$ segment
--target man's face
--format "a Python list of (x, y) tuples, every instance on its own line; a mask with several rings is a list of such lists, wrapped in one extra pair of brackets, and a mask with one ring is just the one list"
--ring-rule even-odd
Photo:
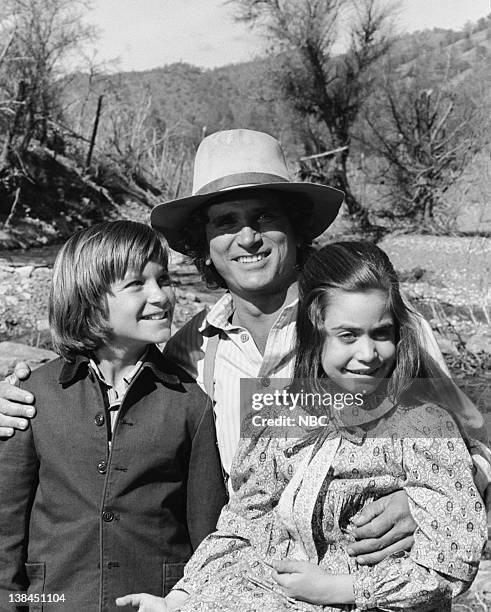
[(284, 291), (295, 278), (296, 248), (295, 236), (289, 220), (280, 204), (280, 196), (276, 194), (264, 193), (252, 195), (234, 195), (230, 201), (210, 205), (208, 209), (208, 221), (206, 228), (210, 256), (216, 269), (225, 281), (231, 293), (245, 297), (256, 294), (271, 294)]

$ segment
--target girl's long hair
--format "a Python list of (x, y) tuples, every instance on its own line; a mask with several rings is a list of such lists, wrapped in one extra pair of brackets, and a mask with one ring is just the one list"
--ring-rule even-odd
[[(387, 390), (388, 396), (398, 403), (411, 388), (415, 379), (433, 379), (442, 377), (442, 371), (424, 349), (421, 342), (421, 330), (417, 314), (405, 303), (401, 295), (397, 275), (387, 255), (377, 246), (368, 242), (335, 242), (324, 247), (312, 255), (305, 264), (299, 278), (299, 306), (297, 318), (297, 348), (294, 378), (312, 381), (323, 375), (321, 361), (322, 351), (326, 337), (324, 323), (326, 311), (329, 306), (333, 293), (339, 290), (347, 292), (358, 292), (381, 289), (387, 296), (387, 304), (394, 321), (396, 337), (396, 363)], [(439, 393), (424, 384), (427, 399), (438, 401)]]

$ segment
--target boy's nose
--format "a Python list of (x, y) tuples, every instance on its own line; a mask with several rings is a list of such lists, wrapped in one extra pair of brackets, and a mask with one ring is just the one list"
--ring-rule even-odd
[(161, 286), (156, 282), (152, 284), (147, 297), (149, 302), (160, 305), (164, 305), (168, 303), (173, 305), (175, 301), (175, 295), (172, 287), (168, 286)]

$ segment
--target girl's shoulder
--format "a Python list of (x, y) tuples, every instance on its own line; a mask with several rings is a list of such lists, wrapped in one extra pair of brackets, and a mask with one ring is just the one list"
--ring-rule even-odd
[(442, 437), (446, 438), (461, 437), (459, 428), (453, 416), (447, 409), (433, 402), (426, 402), (412, 405), (405, 404), (398, 406), (397, 410), (393, 413), (392, 423), (396, 426), (399, 436), (433, 438)]

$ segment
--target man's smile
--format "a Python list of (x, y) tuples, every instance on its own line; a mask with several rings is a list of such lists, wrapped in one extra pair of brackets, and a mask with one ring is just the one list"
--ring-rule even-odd
[(246, 255), (242, 255), (235, 258), (234, 257), (234, 261), (243, 264), (248, 264), (260, 262), (270, 255), (270, 252), (262, 252), (254, 254)]

